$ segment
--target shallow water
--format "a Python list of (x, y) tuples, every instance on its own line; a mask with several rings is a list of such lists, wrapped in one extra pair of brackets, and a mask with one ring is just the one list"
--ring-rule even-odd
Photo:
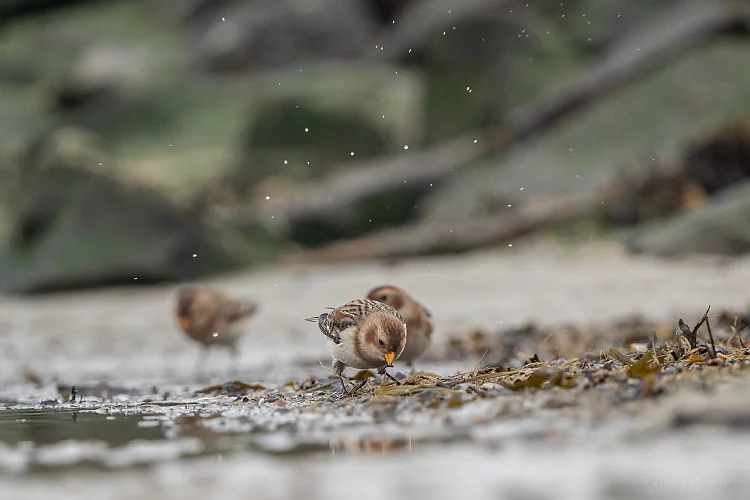
[(42, 445), (54, 444), (68, 440), (78, 440), (82, 441), (93, 440), (104, 442), (110, 447), (120, 447), (136, 439), (143, 440), (165, 439), (163, 431), (157, 426), (140, 424), (148, 421), (144, 419), (144, 415), (124, 415), (114, 416), (71, 410), (6, 409), (0, 411), (0, 442), (13, 446), (26, 442)]

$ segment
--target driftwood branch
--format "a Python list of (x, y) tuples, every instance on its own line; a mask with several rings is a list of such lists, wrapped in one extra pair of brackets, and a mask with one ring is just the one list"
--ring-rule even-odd
[(664, 64), (689, 49), (722, 35), (750, 32), (750, 8), (746, 5), (724, 1), (706, 1), (698, 0), (680, 4), (649, 26), (630, 35), (615, 46), (603, 60), (553, 89), (528, 108), (516, 114), (517, 118), (511, 122), (511, 129), (516, 136), (523, 139), (550, 126), (575, 111), (591, 103)]
[(450, 221), (427, 221), (408, 224), (371, 233), (357, 239), (334, 243), (319, 249), (302, 251), (288, 256), (289, 261), (328, 262), (345, 259), (350, 260), (415, 256), (433, 253), (458, 252), (510, 241), (544, 227), (575, 218), (590, 211), (596, 200), (577, 197), (564, 197), (566, 198), (536, 200), (517, 209), (515, 213), (506, 217), (502, 216), (480, 216), (464, 220)]
[(311, 218), (337, 220), (347, 213), (347, 209), (360, 201), (369, 197), (392, 192), (405, 188), (412, 189), (426, 189), (443, 181), (487, 152), (489, 139), (487, 134), (475, 134), (470, 137), (462, 138), (444, 143), (424, 151), (406, 154), (402, 153), (389, 158), (381, 158), (355, 164), (343, 164), (340, 169), (341, 173), (308, 187), (302, 188), (285, 197), (258, 204), (259, 208), (287, 220), (292, 225)]

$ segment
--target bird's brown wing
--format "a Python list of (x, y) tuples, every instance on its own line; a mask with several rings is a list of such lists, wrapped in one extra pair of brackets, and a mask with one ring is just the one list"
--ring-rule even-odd
[(425, 306), (421, 303), (417, 301), (414, 301), (417, 306), (427, 315), (425, 316), (432, 318), (432, 314), (430, 310)]
[(360, 315), (358, 310), (353, 307), (349, 307), (350, 303), (333, 310), (328, 315), (327, 322), (329, 329), (329, 333), (335, 334), (353, 326), (356, 326), (359, 322)]
[(222, 295), (216, 299), (218, 304), (219, 304), (218, 311), (221, 317), (226, 321), (231, 323), (248, 317), (254, 314), (257, 309), (257, 304), (254, 302), (246, 300), (241, 300), (226, 296), (227, 295)]
[(358, 325), (365, 316), (374, 312), (381, 312), (393, 315), (404, 322), (403, 317), (394, 309), (388, 305), (378, 301), (366, 299), (356, 299), (341, 306), (332, 311), (329, 317), (332, 330), (341, 331), (349, 327)]

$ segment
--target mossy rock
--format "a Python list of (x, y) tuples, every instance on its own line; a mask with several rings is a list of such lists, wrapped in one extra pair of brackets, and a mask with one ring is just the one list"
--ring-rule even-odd
[(477, 165), (474, 170), (447, 182), (421, 203), (422, 215), (427, 218), (447, 220), (494, 214), (512, 217), (510, 205), (514, 207), (550, 196), (592, 196), (611, 186), (623, 176), (647, 175), (655, 166), (679, 165), (685, 152), (697, 141), (715, 133), (717, 129), (748, 116), (750, 112), (750, 66), (745, 63), (750, 52), (746, 43), (726, 40), (717, 42), (688, 54), (569, 117), (536, 138), (519, 144), (508, 152)]
[(312, 179), (329, 169), (331, 163), (349, 159), (373, 157), (386, 152), (389, 142), (382, 132), (364, 118), (355, 114), (317, 108), (311, 104), (289, 99), (265, 103), (253, 121), (253, 125), (243, 149), (247, 183), (283, 172), (285, 177), (303, 180)]
[(425, 136), (428, 141), (435, 142), (463, 133), (485, 124), (496, 123), (515, 108), (536, 96), (582, 62), (585, 56), (564, 33), (563, 29), (557, 30), (556, 20), (538, 13), (535, 7), (517, 10), (494, 0), (471, 0), (464, 2), (449, 0), (435, 0), (428, 2), (414, 2), (404, 9), (389, 33), (382, 38), (386, 41), (381, 55), (375, 48), (372, 58), (389, 60), (420, 68), (425, 76)]
[(427, 188), (415, 188), (411, 186), (405, 186), (393, 191), (360, 199), (348, 207), (346, 211), (335, 216), (312, 215), (308, 217), (300, 217), (289, 229), (289, 236), (292, 241), (308, 247), (317, 247), (338, 240), (355, 237), (378, 229), (395, 226), (406, 222), (413, 218), (417, 210), (418, 201), (424, 194)]
[(55, 142), (50, 138), (51, 150), (41, 147), (27, 160), (37, 164), (26, 165), (11, 203), (10, 230), (0, 256), (0, 290), (8, 292), (38, 292), (125, 283), (135, 284), (188, 279), (250, 265), (273, 258), (278, 245), (272, 233), (259, 224), (216, 225), (200, 210), (179, 210), (156, 190), (128, 184), (118, 178), (115, 171), (85, 165), (87, 158), (98, 155), (93, 151), (75, 154), (54, 149)]
[(726, 188), (701, 210), (689, 213), (676, 215), (667, 219), (653, 222), (626, 233), (623, 239), (625, 246), (633, 252), (653, 254), (664, 257), (693, 254), (740, 255), (750, 253), (750, 181), (745, 181), (730, 188)]

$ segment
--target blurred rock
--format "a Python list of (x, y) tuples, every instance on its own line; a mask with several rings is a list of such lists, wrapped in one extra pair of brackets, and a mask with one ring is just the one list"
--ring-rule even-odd
[(690, 148), (684, 161), (686, 174), (698, 183), (710, 194), (750, 177), (750, 121), (745, 120), (732, 124), (713, 136), (707, 138)]
[[(239, 153), (231, 171), (221, 183), (241, 202), (255, 196), (277, 196), (279, 186), (319, 181), (326, 175), (342, 168), (342, 162), (356, 162), (419, 147), (422, 140), (422, 81), (410, 70), (393, 72), (393, 68), (386, 65), (316, 64), (303, 67), (305, 71), (275, 72), (258, 77), (253, 86), (256, 90), (255, 100), (247, 109), (247, 124), (237, 142)], [(228, 201), (226, 193), (220, 197)]]
[(296, 99), (281, 99), (264, 103), (260, 111), (253, 119), (253, 124), (243, 147), (246, 163), (239, 171), (240, 184), (249, 185), (266, 177), (277, 175), (282, 170), (285, 178), (301, 180), (312, 180), (331, 169), (331, 163), (351, 158), (351, 153), (356, 151), (356, 156), (366, 158), (376, 156), (387, 151), (388, 142), (383, 130), (352, 112), (340, 112), (318, 108), (312, 103), (301, 103)]
[(449, 181), (420, 204), (423, 215), (426, 219), (452, 221), (493, 215), (511, 218), (521, 206), (531, 206), (549, 197), (592, 197), (598, 194), (605, 198), (606, 191), (626, 176), (645, 176), (657, 166), (671, 166), (677, 170), (686, 151), (701, 137), (708, 137), (721, 127), (746, 117), (750, 112), (750, 99), (744, 89), (750, 87), (750, 73), (735, 70), (747, 57), (747, 44), (720, 41), (685, 55), (675, 62), (588, 107), (549, 129), (546, 133), (517, 145), (509, 152), (484, 162), (465, 175)]
[(426, 112), (427, 135), (431, 140), (444, 138), (484, 124), (512, 124), (519, 106), (535, 99), (544, 91), (581, 66), (584, 61), (608, 47), (635, 26), (667, 8), (672, 2), (631, 2), (627, 0), (614, 0), (605, 4), (588, 0), (576, 0), (569, 2), (540, 1), (529, 5), (485, 0), (434, 0), (408, 3), (370, 51), (371, 58), (418, 66), (424, 71), (428, 85)]
[(386, 25), (392, 25), (395, 20), (399, 18), (403, 10), (420, 0), (364, 0), (364, 2), (367, 6), (372, 14), (379, 24)]
[(654, 254), (665, 257), (697, 253), (704, 254), (737, 255), (750, 252), (750, 181), (746, 181), (722, 191), (703, 210), (683, 215), (678, 215), (663, 221), (657, 221), (638, 228), (624, 238), (625, 246), (635, 252)]
[(608, 49), (620, 39), (628, 35), (635, 28), (652, 19), (668, 9), (682, 2), (682, 0), (611, 0), (603, 3), (597, 0), (570, 0), (563, 2), (555, 0), (541, 0), (535, 4), (541, 15), (553, 19), (579, 19), (583, 22), (569, 22), (560, 26), (581, 50), (592, 53), (600, 53)]
[(50, 85), (50, 95), (53, 112), (66, 123), (97, 131), (108, 138), (116, 138), (128, 131), (159, 122), (159, 104), (150, 99), (151, 61), (147, 54), (133, 49), (110, 45), (95, 44), (86, 48), (83, 52), (64, 74)]
[(199, 38), (197, 56), (199, 65), (213, 71), (236, 71), (261, 67), (276, 67), (313, 58), (353, 59), (361, 55), (373, 40), (375, 25), (362, 2), (349, 0), (255, 0), (226, 8), (217, 13)]
[(73, 129), (60, 129), (45, 137), (33, 148), (19, 176), (19, 184), (11, 203), (12, 208), (10, 236), (0, 255), (0, 291), (26, 293), (125, 283), (132, 284), (188, 279), (255, 263), (274, 255), (273, 238), (259, 225), (246, 225), (244, 230), (229, 224), (216, 229), (199, 211), (179, 211), (157, 191), (126, 183), (119, 179), (111, 161), (91, 134)]
[(462, 168), (485, 151), (470, 138), (462, 138), (418, 152), (400, 152), (392, 156), (363, 161), (355, 160), (340, 164), (337, 173), (322, 177), (319, 182), (299, 187), (288, 186), (288, 190), (255, 202), (254, 211), (272, 218), (288, 226), (288, 233), (293, 241), (309, 246), (317, 246), (337, 239), (354, 237), (384, 227), (402, 224), (413, 217), (420, 198), (427, 192), (451, 177), (460, 173)]
[(206, 17), (213, 18), (218, 11), (233, 3), (237, 3), (239, 0), (155, 0), (157, 7), (169, 18), (181, 24), (187, 24), (197, 22)]
[(40, 13), (57, 8), (71, 6), (84, 3), (98, 3), (102, 0), (0, 0), (0, 24), (4, 21), (19, 17)]
[(389, 26), (369, 50), (369, 57), (374, 60), (391, 62), (419, 67), (424, 73), (426, 82), (425, 111), (425, 127), (428, 140), (438, 141), (477, 127), (492, 115), (494, 109), (505, 107), (508, 97), (506, 84), (511, 82), (503, 75), (512, 71), (510, 59), (516, 54), (525, 54), (527, 48), (533, 51), (539, 48), (534, 40), (521, 47), (516, 36), (523, 28), (532, 28), (523, 22), (528, 18), (522, 14), (520, 18), (509, 13), (505, 6), (493, 0), (436, 0), (409, 3), (401, 12), (395, 23)]

